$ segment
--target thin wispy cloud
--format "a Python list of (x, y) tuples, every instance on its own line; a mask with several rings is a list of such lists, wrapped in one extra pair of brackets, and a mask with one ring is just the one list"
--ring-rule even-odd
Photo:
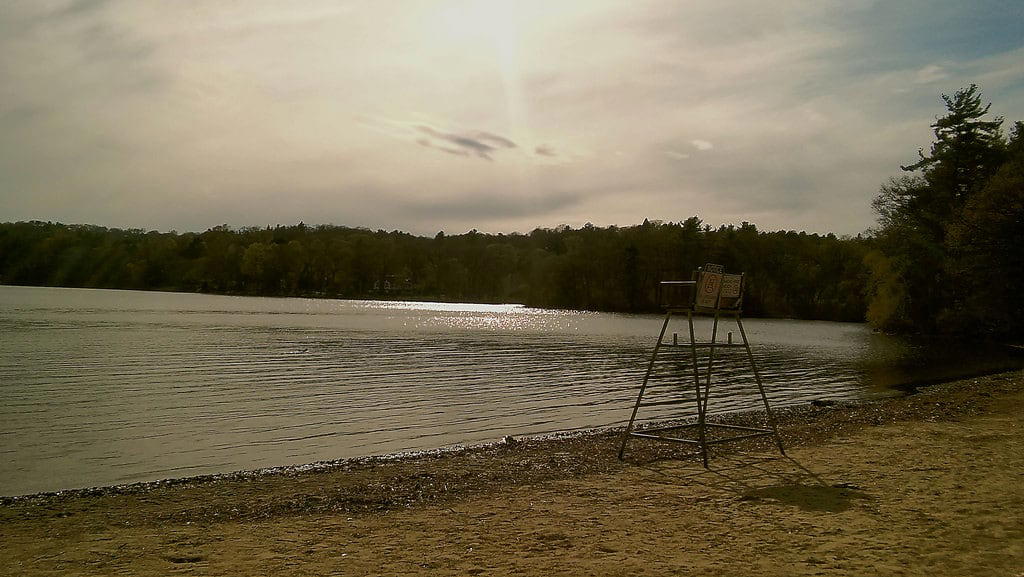
[(555, 150), (551, 147), (547, 145), (539, 145), (534, 148), (534, 152), (536, 155), (548, 157), (557, 157), (558, 155)]
[(932, 64), (918, 70), (915, 77), (915, 82), (919, 84), (928, 84), (937, 82), (949, 78), (949, 74), (940, 65)]
[(693, 147), (700, 151), (707, 151), (713, 149), (714, 145), (710, 142), (706, 140), (699, 139), (690, 140)]
[(453, 154), (467, 156), (471, 155), (488, 160), (493, 160), (494, 153), (504, 150), (516, 148), (517, 144), (502, 136), (484, 131), (473, 131), (461, 133), (444, 132), (429, 126), (416, 126), (416, 130), (424, 136), (416, 141), (424, 146), (435, 148)]

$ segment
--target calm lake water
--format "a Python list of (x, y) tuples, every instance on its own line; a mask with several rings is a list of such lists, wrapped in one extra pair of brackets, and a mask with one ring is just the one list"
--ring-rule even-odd
[[(625, 315), (531, 309), (520, 306), (231, 297), (193, 294), (0, 286), (0, 496), (214, 473), (492, 441), (508, 434), (519, 436), (620, 425), (627, 420), (662, 320), (656, 315)], [(799, 404), (818, 398), (853, 399), (895, 394), (897, 384), (1020, 366), (1021, 360), (993, 350), (948, 349), (875, 334), (861, 324), (749, 319), (744, 322), (774, 407)], [(710, 409), (717, 412), (757, 408), (758, 397), (740, 349), (720, 354)], [(689, 381), (668, 361), (659, 365), (654, 396), (687, 394)], [(648, 419), (688, 416), (687, 408), (668, 406), (649, 409)], [(710, 320), (700, 319), (697, 330), (710, 332)], [(735, 325), (726, 321), (721, 332), (735, 331)]]

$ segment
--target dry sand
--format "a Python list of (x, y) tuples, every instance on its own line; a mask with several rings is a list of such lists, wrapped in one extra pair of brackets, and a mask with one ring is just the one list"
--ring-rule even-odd
[(313, 471), (286, 471), (3, 500), (0, 504), (0, 575), (865, 575), (963, 575), (1024, 576), (1024, 371), (931, 386), (906, 397), (871, 403), (783, 410), (780, 418), (790, 457), (781, 457), (770, 445), (746, 446), (715, 454), (707, 471), (676, 446), (632, 444), (625, 464), (615, 460), (615, 437), (609, 434), (554, 441), (535, 441), (399, 460), (345, 463)]

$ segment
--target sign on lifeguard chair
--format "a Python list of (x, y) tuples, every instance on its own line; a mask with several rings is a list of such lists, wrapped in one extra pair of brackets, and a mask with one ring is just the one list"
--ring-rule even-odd
[[(695, 307), (702, 309), (715, 309), (730, 310), (738, 308), (742, 291), (743, 275), (725, 274), (718, 265), (706, 265), (703, 270), (697, 272)], [(707, 270), (709, 266), (719, 270)]]
[[(757, 437), (772, 436), (780, 451), (785, 454), (763, 384), (746, 336), (741, 317), (745, 274), (726, 274), (721, 265), (708, 264), (694, 272), (691, 281), (662, 281), (659, 286), (666, 315), (619, 450), (619, 459), (623, 458), (627, 443), (631, 437), (696, 445), (699, 449), (704, 466), (708, 466), (708, 445)], [(716, 350), (744, 348), (765, 411), (767, 427), (750, 427), (708, 422), (707, 415)], [(641, 407), (658, 405), (683, 404), (688, 401), (683, 398), (666, 401), (644, 402), (652, 374), (663, 348), (674, 351), (680, 356), (690, 356), (690, 362), (673, 365), (679, 367), (691, 366), (687, 372), (692, 372), (692, 385), (683, 386), (683, 390), (691, 387), (697, 411), (697, 422), (683, 425), (636, 428), (637, 415)], [(674, 315), (686, 313), (689, 338), (689, 342), (680, 342), (674, 332), (672, 342), (665, 342), (665, 335)], [(710, 341), (697, 342), (695, 335), (693, 317), (696, 313), (714, 316)], [(726, 342), (717, 341), (719, 322), (722, 316), (732, 317), (739, 330), (742, 342), (733, 344), (731, 332)], [(735, 432), (730, 436), (709, 438), (709, 429)], [(699, 351), (706, 350), (706, 367), (703, 376), (700, 371)], [(672, 432), (684, 432), (695, 429), (696, 439), (668, 434)]]

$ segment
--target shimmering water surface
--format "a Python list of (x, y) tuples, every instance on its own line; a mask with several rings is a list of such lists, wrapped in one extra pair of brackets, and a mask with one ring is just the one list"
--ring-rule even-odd
[[(0, 494), (9, 495), (249, 469), (496, 440), (505, 435), (528, 435), (625, 424), (661, 324), (662, 317), (529, 309), (523, 306), (253, 298), (170, 293), (0, 286)], [(744, 322), (774, 407), (803, 403), (816, 398), (851, 399), (891, 394), (900, 383), (1013, 366), (1021, 361), (989, 350), (949, 350), (875, 334), (861, 324), (749, 319)], [(741, 348), (718, 355), (711, 410), (720, 412), (759, 407)], [(651, 400), (687, 394), (692, 381), (676, 372), (679, 364), (669, 358), (657, 367)], [(688, 405), (654, 407), (643, 414), (648, 420), (687, 415)], [(734, 324), (725, 322), (719, 338), (739, 337)], [(697, 332), (710, 333), (710, 319), (700, 319)]]

